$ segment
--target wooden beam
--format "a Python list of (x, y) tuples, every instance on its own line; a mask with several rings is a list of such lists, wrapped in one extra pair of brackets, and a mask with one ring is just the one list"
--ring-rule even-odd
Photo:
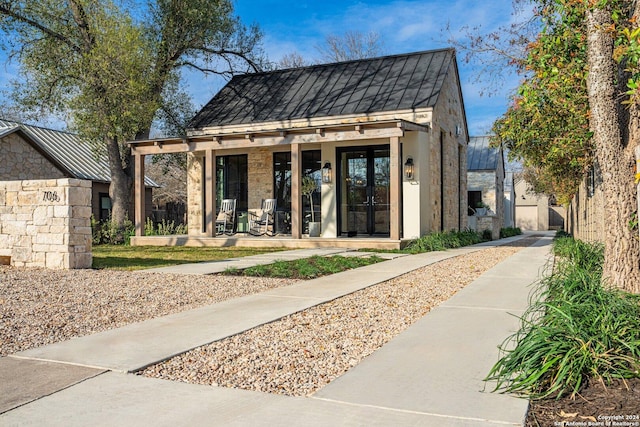
[(206, 234), (209, 238), (215, 236), (216, 201), (215, 186), (216, 186), (215, 177), (215, 169), (216, 159), (215, 152), (210, 149), (205, 152), (205, 178), (203, 186), (205, 193), (205, 203), (203, 207), (205, 211), (205, 216), (206, 222), (205, 226)]
[(145, 171), (145, 167), (144, 163), (145, 157), (144, 155), (136, 155), (134, 158), (134, 212), (135, 234), (137, 236), (144, 236), (145, 214), (145, 186), (144, 181)]
[(268, 136), (253, 135), (253, 140), (245, 139), (244, 135), (225, 136), (220, 144), (214, 142), (210, 136), (205, 139), (197, 139), (202, 137), (193, 137), (188, 144), (165, 141), (162, 149), (152, 145), (141, 145), (132, 147), (133, 153), (145, 155), (154, 154), (205, 151), (209, 149), (219, 150), (224, 149), (250, 148), (297, 144), (316, 144), (324, 142), (365, 140), (374, 139), (385, 139), (396, 136), (400, 137), (404, 136), (404, 130), (395, 126), (388, 128), (365, 128), (361, 133), (354, 130), (348, 131), (326, 131), (322, 134), (310, 133), (299, 134), (289, 133), (283, 136), (272, 135)]
[(291, 234), (293, 239), (300, 239), (302, 235), (302, 195), (300, 191), (301, 186), (302, 160), (302, 148), (300, 144), (292, 144), (291, 147)]
[(401, 189), (402, 181), (401, 177), (402, 167), (402, 163), (400, 153), (400, 137), (392, 137), (390, 140), (390, 221), (390, 236), (391, 240), (399, 240), (401, 236)]

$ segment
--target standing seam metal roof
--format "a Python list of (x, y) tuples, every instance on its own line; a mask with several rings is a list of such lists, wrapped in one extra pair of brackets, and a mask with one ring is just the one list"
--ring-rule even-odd
[(436, 103), (446, 75), (455, 59), (455, 50), (447, 49), (320, 65), (236, 76), (212, 98), (192, 120), (188, 128), (195, 129), (207, 127), (357, 114), (363, 114), (434, 107)]
[[(43, 152), (60, 167), (64, 168), (63, 172), (74, 178), (94, 181), (111, 182), (110, 173), (108, 162), (104, 155), (96, 155), (90, 143), (71, 133), (38, 127), (0, 119), (0, 137), (17, 131), (21, 131), (26, 134), (32, 143), (36, 144), (38, 149)], [(155, 182), (145, 176), (145, 186), (158, 186)]]
[(498, 160), (503, 150), (494, 147), (490, 147), (490, 136), (483, 136), (481, 137), (470, 137), (467, 149), (467, 170), (471, 171), (490, 170), (496, 170), (498, 166)]

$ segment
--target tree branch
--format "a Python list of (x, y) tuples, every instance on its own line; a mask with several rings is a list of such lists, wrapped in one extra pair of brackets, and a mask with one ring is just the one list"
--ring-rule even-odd
[(13, 18), (18, 21), (38, 30), (47, 35), (67, 45), (76, 52), (81, 52), (80, 48), (67, 37), (51, 29), (28, 17), (15, 12), (9, 7), (4, 4), (0, 4), (0, 14)]

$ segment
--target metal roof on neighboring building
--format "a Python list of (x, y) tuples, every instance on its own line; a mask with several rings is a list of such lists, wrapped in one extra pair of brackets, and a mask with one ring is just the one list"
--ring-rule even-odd
[(189, 128), (197, 129), (206, 127), (358, 114), (427, 108), (435, 106), (446, 76), (455, 60), (455, 50), (449, 49), (438, 50), (313, 66), (235, 76), (191, 121)]
[[(79, 136), (72, 133), (44, 128), (0, 119), (0, 137), (19, 131), (26, 135), (31, 143), (36, 145), (36, 149), (46, 155), (63, 172), (74, 178), (94, 181), (111, 182), (108, 162), (105, 155), (96, 155), (89, 142), (82, 140)], [(157, 186), (156, 182), (145, 176), (145, 186)]]
[(479, 137), (470, 137), (467, 149), (467, 171), (490, 170), (495, 170), (498, 168), (498, 164), (502, 151), (500, 148), (490, 147), (490, 136), (483, 136)]

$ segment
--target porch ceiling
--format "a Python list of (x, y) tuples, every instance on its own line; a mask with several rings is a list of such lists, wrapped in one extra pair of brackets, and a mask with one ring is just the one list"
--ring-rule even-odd
[(183, 138), (167, 138), (133, 141), (128, 141), (134, 155), (145, 155), (200, 151), (258, 147), (297, 144), (315, 144), (324, 142), (365, 140), (395, 137), (403, 137), (406, 131), (429, 132), (429, 126), (418, 124), (404, 120), (389, 120), (358, 123), (306, 127), (306, 128), (263, 130), (213, 134), (209, 135), (196, 135)]

